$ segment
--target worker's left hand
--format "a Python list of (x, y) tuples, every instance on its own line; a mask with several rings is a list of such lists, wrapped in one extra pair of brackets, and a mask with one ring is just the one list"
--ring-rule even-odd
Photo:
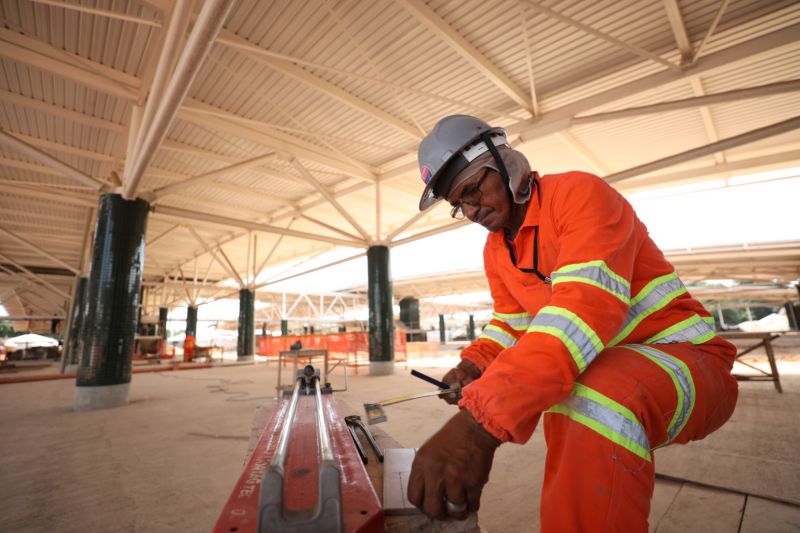
[[(495, 450), (502, 443), (482, 427), (467, 409), (462, 409), (454, 416), (418, 450), (412, 465), (407, 494), (408, 500), (430, 517), (442, 520), (454, 519), (463, 520), (469, 513), (479, 510), (481, 492), (488, 479)], [(446, 505), (448, 501), (453, 505)]]

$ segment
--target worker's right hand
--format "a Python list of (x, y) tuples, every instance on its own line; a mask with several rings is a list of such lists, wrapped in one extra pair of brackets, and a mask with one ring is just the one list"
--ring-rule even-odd
[(482, 373), (480, 369), (473, 363), (466, 359), (462, 359), (457, 366), (448, 371), (442, 379), (443, 382), (448, 384), (453, 389), (457, 391), (441, 396), (448, 404), (457, 404), (461, 397), (461, 389), (470, 383), (478, 379)]

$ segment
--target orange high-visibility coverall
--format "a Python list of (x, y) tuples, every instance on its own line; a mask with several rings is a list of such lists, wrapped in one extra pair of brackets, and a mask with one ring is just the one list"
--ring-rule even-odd
[[(494, 316), (479, 338), (460, 354), (483, 370), (482, 376), (464, 389), (461, 403), (490, 432), (502, 441), (527, 442), (544, 412), (547, 455), (541, 505), (541, 526), (543, 532), (594, 531), (645, 532), (654, 483), (653, 448), (702, 438), (721, 426), (732, 414), (737, 398), (737, 383), (730, 373), (736, 348), (714, 334), (713, 319), (701, 303), (692, 298), (627, 201), (604, 181), (588, 173), (571, 172), (538, 178), (524, 222), (512, 243), (507, 241), (503, 230), (488, 234), (484, 252), (485, 269), (494, 303)], [(534, 241), (538, 241), (537, 268), (551, 282), (523, 269), (533, 269)]]

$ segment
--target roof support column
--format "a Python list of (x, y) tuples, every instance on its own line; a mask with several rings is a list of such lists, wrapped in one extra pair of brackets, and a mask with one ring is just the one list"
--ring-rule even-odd
[(367, 248), (368, 265), (369, 339), (370, 375), (383, 375), (394, 374), (394, 341), (393, 337), (394, 329), (391, 275), (389, 260), (390, 256), (388, 247), (381, 245), (377, 245)]
[(149, 204), (143, 200), (126, 201), (120, 194), (104, 194), (100, 196), (92, 259), (85, 295), (86, 301), (83, 329), (84, 333), (79, 336), (78, 364), (74, 407), (78, 411), (122, 406), (127, 404), (132, 370), (132, 355), (137, 322), (144, 259), (146, 226)]
[(253, 360), (255, 351), (254, 348), (254, 315), (255, 291), (252, 289), (241, 289), (239, 292), (239, 312), (238, 329), (237, 352), (237, 357), (239, 361)]

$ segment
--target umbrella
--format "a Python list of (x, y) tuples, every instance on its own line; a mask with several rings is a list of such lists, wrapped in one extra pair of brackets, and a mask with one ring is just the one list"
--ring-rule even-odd
[(51, 347), (58, 346), (59, 342), (55, 339), (36, 334), (25, 334), (5, 340), (5, 348), (9, 351), (42, 347)]

